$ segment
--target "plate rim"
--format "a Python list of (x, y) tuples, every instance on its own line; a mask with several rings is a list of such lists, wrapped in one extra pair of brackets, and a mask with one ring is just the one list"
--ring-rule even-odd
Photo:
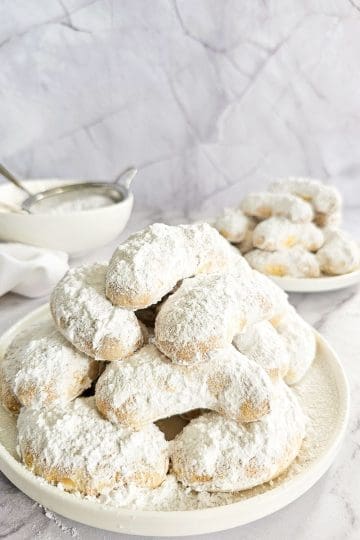
[[(317, 340), (330, 354), (327, 360), (331, 362), (332, 368), (339, 394), (340, 407), (336, 427), (324, 453), (316, 458), (304, 471), (269, 491), (257, 495), (251, 498), (224, 505), (202, 509), (163, 511), (134, 509), (114, 507), (77, 497), (39, 479), (9, 453), (0, 442), (0, 470), (17, 488), (35, 501), (58, 514), (83, 524), (114, 532), (147, 536), (182, 536), (211, 533), (244, 525), (265, 517), (283, 508), (300, 497), (312, 487), (330, 467), (340, 449), (348, 424), (350, 405), (350, 397), (349, 384), (342, 363), (333, 348), (322, 335), (315, 330)], [(5, 345), (18, 328), (46, 313), (49, 307), (47, 302), (13, 323), (0, 337), (0, 348)], [(106, 523), (111, 516), (113, 523)], [(144, 520), (143, 524), (135, 522)], [(102, 517), (99, 524), (98, 517)], [(64, 507), (59, 509), (58, 504)], [(171, 522), (176, 518), (176, 523)]]
[(275, 276), (264, 274), (284, 290), (290, 292), (307, 292), (311, 293), (332, 291), (338, 290), (355, 285), (360, 283), (360, 268), (346, 274), (331, 276), (323, 276), (315, 278), (299, 278), (283, 276), (284, 277)]

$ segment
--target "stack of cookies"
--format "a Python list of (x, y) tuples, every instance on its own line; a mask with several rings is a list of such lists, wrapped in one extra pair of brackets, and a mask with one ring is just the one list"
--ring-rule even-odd
[(340, 194), (334, 187), (326, 185), (317, 180), (305, 178), (290, 178), (273, 182), (267, 191), (248, 194), (242, 201), (239, 208), (230, 208), (217, 218), (214, 224), (221, 234), (238, 247), (253, 268), (265, 274), (276, 276), (287, 276), (299, 278), (313, 278), (322, 275), (336, 275), (349, 273), (360, 266), (360, 252), (358, 244), (343, 231), (338, 228), (341, 222), (341, 209), (342, 203)]
[[(266, 277), (251, 269), (239, 252), (208, 224), (171, 226), (155, 224), (133, 235), (116, 249), (109, 263), (97, 263), (71, 269), (56, 286), (50, 298), (51, 316), (16, 336), (0, 364), (0, 397), (4, 406), (18, 417), (18, 446), (20, 458), (31, 471), (66, 490), (96, 496), (124, 484), (156, 489), (168, 474), (172, 474), (185, 486), (197, 491), (236, 492), (269, 481), (287, 468), (297, 455), (305, 435), (305, 418), (290, 385), (300, 382), (316, 355), (316, 339), (313, 331), (288, 303), (286, 294)], [(191, 412), (190, 421), (173, 441), (167, 441), (157, 424), (160, 419)]]

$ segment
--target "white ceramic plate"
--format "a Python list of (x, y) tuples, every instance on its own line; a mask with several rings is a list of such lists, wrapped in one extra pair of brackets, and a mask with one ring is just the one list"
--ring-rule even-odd
[[(50, 509), (68, 518), (96, 527), (116, 532), (141, 535), (157, 536), (176, 536), (208, 533), (231, 528), (251, 522), (270, 514), (289, 504), (308, 490), (328, 469), (335, 457), (343, 438), (348, 416), (349, 396), (347, 381), (340, 362), (335, 353), (321, 336), (317, 334), (318, 348), (316, 360), (303, 381), (294, 388), (307, 415), (315, 420), (308, 428), (308, 435), (305, 441), (297, 463), (278, 479), (272, 482), (241, 494), (241, 500), (228, 505), (198, 510), (184, 511), (149, 511), (110, 507), (101, 503), (87, 501), (62, 491), (38, 479), (18, 461), (15, 450), (16, 432), (15, 419), (0, 407), (0, 468), (10, 481), (31, 498)], [(16, 332), (30, 324), (41, 320), (48, 312), (48, 306), (42, 306), (18, 322), (0, 338), (0, 362), (6, 348)], [(320, 409), (325, 406), (326, 410), (322, 415)]]
[(316, 278), (299, 278), (267, 276), (283, 289), (289, 292), (322, 292), (336, 290), (348, 287), (360, 283), (360, 269), (347, 274), (336, 276), (327, 276)]

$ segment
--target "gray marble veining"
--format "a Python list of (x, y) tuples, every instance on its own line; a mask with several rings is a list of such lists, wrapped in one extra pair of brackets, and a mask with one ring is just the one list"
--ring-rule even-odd
[(111, 178), (125, 166), (134, 162), (141, 170), (134, 188), (140, 207), (184, 209), (219, 207), (241, 193), (262, 185), (273, 175), (305, 174), (333, 181), (340, 186), (349, 205), (360, 203), (359, 177), (360, 158), (357, 146), (360, 134), (360, 71), (358, 67), (360, 48), (360, 0), (299, 1), (223, 0), (45, 0), (25, 3), (15, 0), (0, 2), (0, 110), (1, 158), (22, 175), (29, 177), (53, 176)]

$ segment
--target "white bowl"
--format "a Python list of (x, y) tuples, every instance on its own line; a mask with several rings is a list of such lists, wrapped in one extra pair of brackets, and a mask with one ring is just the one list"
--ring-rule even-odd
[[(5, 241), (17, 242), (64, 251), (70, 254), (76, 254), (97, 248), (105, 245), (116, 239), (126, 226), (133, 206), (133, 196), (129, 191), (126, 197), (120, 202), (104, 207), (65, 214), (26, 214), (6, 212), (0, 212), (0, 240)], [(25, 182), (30, 191), (34, 193), (62, 185), (78, 183), (79, 180), (46, 179), (42, 180), (29, 180)], [(24, 199), (24, 194), (13, 185), (5, 183), (0, 185), (0, 201), (6, 203), (20, 205)]]
[[(343, 440), (349, 412), (349, 390), (345, 374), (340, 361), (335, 352), (321, 335), (317, 334), (317, 352), (316, 359), (303, 380), (293, 388), (311, 424), (302, 459), (277, 480), (266, 484), (259, 490), (255, 488), (246, 492), (243, 499), (228, 505), (196, 510), (158, 511), (116, 507), (84, 499), (63, 491), (36, 477), (19, 462), (16, 450), (16, 418), (0, 407), (0, 469), (8, 479), (27, 495), (52, 511), (85, 524), (115, 532), (156, 537), (165, 536), (180, 536), (210, 533), (246, 524), (275, 512), (294, 501), (312, 487), (327, 470), (333, 461)], [(49, 314), (49, 307), (45, 305), (32, 312), (12, 326), (0, 339), (0, 363), (6, 349), (16, 333), (34, 323), (38, 323)], [(99, 536), (107, 537), (106, 532)], [(313, 414), (316, 409), (320, 414)], [(241, 538), (241, 531), (236, 536)]]

